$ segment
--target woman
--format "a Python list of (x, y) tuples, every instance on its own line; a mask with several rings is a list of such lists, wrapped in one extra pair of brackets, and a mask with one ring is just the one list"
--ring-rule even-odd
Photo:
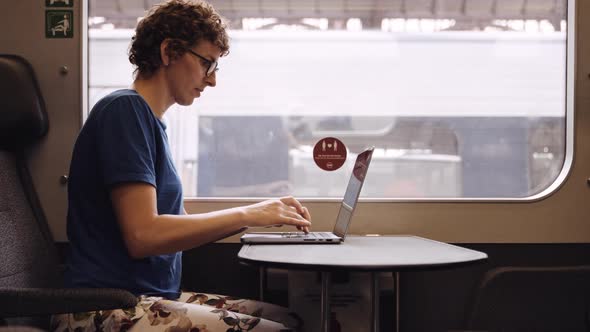
[(130, 89), (116, 91), (101, 99), (94, 107), (76, 141), (70, 168), (68, 222), (68, 232), (71, 248), (67, 266), (66, 282), (69, 287), (105, 287), (126, 289), (140, 297), (139, 305), (133, 310), (89, 313), (85, 315), (62, 315), (53, 317), (53, 328), (59, 330), (92, 327), (104, 330), (134, 329), (143, 331), (150, 328), (161, 330), (174, 327), (183, 332), (193, 329), (214, 331), (235, 328), (261, 330), (279, 330), (292, 323), (274, 321), (288, 317), (284, 309), (268, 304), (213, 295), (180, 292), (181, 251), (214, 241), (252, 226), (291, 225), (307, 232), (311, 224), (309, 211), (291, 196), (247, 206), (201, 214), (188, 214), (184, 211), (181, 183), (170, 157), (166, 128), (162, 118), (172, 104), (189, 105), (208, 88), (216, 85), (217, 60), (228, 53), (228, 38), (223, 20), (208, 3), (173, 0), (155, 7), (138, 25), (129, 52), (129, 61), (136, 66), (135, 79)]

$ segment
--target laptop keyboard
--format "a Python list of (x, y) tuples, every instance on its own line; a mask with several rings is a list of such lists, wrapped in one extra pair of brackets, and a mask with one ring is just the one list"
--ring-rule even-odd
[(284, 238), (333, 238), (335, 237), (331, 234), (333, 233), (325, 232), (312, 232), (305, 234), (307, 233), (301, 232), (291, 232), (282, 234), (283, 239)]

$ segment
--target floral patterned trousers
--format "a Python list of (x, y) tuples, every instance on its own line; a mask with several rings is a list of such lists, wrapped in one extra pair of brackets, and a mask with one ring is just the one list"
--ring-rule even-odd
[(183, 292), (178, 300), (169, 300), (158, 297), (152, 297), (140, 296), (138, 304), (133, 308), (54, 315), (51, 320), (51, 331), (116, 331), (152, 331), (181, 332), (254, 331), (258, 332), (273, 331), (293, 331), (302, 329), (302, 321), (296, 314), (289, 312), (286, 308), (272, 304), (212, 294)]

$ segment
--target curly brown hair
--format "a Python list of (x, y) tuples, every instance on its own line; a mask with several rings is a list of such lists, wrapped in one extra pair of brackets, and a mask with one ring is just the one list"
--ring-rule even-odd
[(218, 47), (222, 51), (221, 56), (227, 55), (229, 51), (229, 39), (226, 31), (227, 24), (224, 18), (216, 12), (214, 8), (207, 2), (199, 0), (170, 0), (151, 8), (148, 14), (138, 23), (129, 51), (129, 61), (135, 66), (134, 75), (144, 78), (150, 78), (162, 64), (160, 53), (160, 45), (166, 39), (170, 39), (166, 52), (173, 61), (186, 53), (187, 49), (195, 45), (202, 40), (206, 40)]

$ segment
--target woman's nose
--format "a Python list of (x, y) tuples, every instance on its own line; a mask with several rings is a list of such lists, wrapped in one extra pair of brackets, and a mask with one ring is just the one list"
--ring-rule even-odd
[(214, 70), (210, 75), (206, 77), (206, 82), (209, 86), (214, 87), (216, 86), (216, 73)]

